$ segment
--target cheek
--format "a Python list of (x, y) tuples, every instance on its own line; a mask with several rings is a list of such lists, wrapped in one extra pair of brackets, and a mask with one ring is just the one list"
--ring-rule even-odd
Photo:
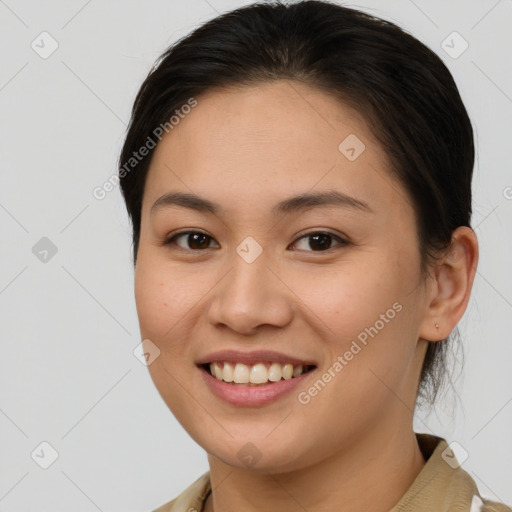
[(359, 391), (364, 390), (369, 378), (376, 379), (370, 372), (370, 368), (383, 377), (389, 378), (390, 382), (396, 382), (409, 363), (415, 349), (418, 314), (418, 305), (415, 301), (416, 294), (411, 293), (415, 276), (407, 275), (406, 264), (397, 265), (395, 260), (389, 257), (366, 258), (361, 257), (329, 271), (320, 270), (316, 273), (310, 272), (296, 283), (293, 289), (304, 305), (303, 311), (317, 326), (333, 364), (340, 355), (343, 359), (343, 371), (336, 372), (336, 382), (346, 381), (344, 385), (355, 389), (359, 396), (364, 397)]
[[(135, 273), (135, 300), (142, 338), (147, 338), (160, 337), (167, 323), (165, 313), (169, 306), (169, 301), (170, 295), (164, 284), (161, 277), (154, 266), (147, 265), (145, 259), (140, 257)], [(167, 325), (167, 330), (170, 326), (171, 325)]]
[[(178, 412), (186, 409), (186, 394), (182, 390), (188, 386), (188, 374), (190, 369), (182, 363), (191, 359), (187, 351), (189, 347), (184, 341), (188, 339), (186, 315), (193, 314), (193, 307), (205, 292), (200, 293), (193, 281), (198, 281), (197, 277), (191, 277), (170, 268), (169, 263), (162, 262), (157, 256), (148, 252), (139, 254), (134, 278), (136, 307), (140, 329), (141, 339), (150, 339), (160, 350), (159, 356), (147, 367), (155, 386), (169, 408)], [(199, 286), (200, 282), (195, 283)]]
[(298, 275), (289, 274), (290, 281), (293, 281), (293, 289), (302, 304), (306, 306), (305, 311), (310, 310), (309, 317), (312, 311), (319, 320), (323, 321), (324, 329), (328, 329), (332, 335), (344, 340), (357, 335), (362, 329), (375, 323), (381, 313), (385, 313), (400, 297), (400, 293), (396, 278), (384, 261), (379, 263), (374, 260), (369, 262), (362, 257), (358, 260), (344, 261), (339, 265), (333, 266), (329, 269), (323, 268), (311, 269)]
[(182, 267), (177, 268), (168, 262), (162, 262), (160, 258), (141, 254), (138, 258), (135, 274), (135, 301), (142, 335), (149, 338), (154, 337), (163, 341), (168, 333), (188, 314), (193, 314), (193, 307), (200, 302), (207, 292), (207, 283), (201, 280), (199, 272), (188, 271)]

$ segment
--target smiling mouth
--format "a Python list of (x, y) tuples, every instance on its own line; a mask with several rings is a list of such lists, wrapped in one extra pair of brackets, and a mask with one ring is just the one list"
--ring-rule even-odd
[(242, 363), (224, 362), (219, 361), (200, 365), (208, 374), (220, 381), (237, 386), (262, 386), (285, 380), (289, 380), (294, 379), (312, 371), (317, 367), (313, 365), (301, 365), (283, 364), (272, 362), (262, 362), (251, 365), (246, 365)]

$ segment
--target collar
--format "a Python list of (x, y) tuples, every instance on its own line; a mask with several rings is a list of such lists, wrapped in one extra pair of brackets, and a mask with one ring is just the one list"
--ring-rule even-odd
[[(482, 498), (474, 481), (470, 475), (461, 468), (452, 450), (445, 439), (433, 435), (422, 433), (415, 433), (418, 443), (426, 461), (425, 465), (400, 500), (389, 512), (512, 512), (512, 509), (502, 504), (490, 501)], [(204, 503), (211, 490), (210, 471), (203, 474), (177, 497), (152, 512), (186, 512), (191, 511), (202, 512)]]

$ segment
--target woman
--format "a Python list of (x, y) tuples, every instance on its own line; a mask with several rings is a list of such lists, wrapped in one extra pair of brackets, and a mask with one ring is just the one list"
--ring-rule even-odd
[(474, 154), (472, 126), (450, 72), (432, 51), (395, 25), (359, 11), (317, 0), (287, 5), (272, 3), (255, 4), (218, 16), (169, 48), (152, 70), (137, 95), (120, 160), (120, 182), (133, 227), (136, 305), (150, 374), (163, 400), (189, 435), (207, 451), (210, 470), (157, 512), (258, 510), (307, 511), (511, 511), (507, 506), (484, 499), (443, 438), (414, 432), (411, 421), (418, 398), (433, 402), (442, 379), (446, 344), (468, 304), (478, 260), (478, 240), (470, 226), (472, 173)]

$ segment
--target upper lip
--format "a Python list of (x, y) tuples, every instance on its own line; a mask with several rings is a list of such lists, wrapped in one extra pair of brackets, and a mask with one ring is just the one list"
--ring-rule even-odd
[(315, 362), (311, 360), (303, 360), (285, 354), (270, 350), (262, 350), (246, 352), (235, 350), (223, 350), (210, 353), (200, 358), (196, 362), (197, 365), (202, 365), (214, 362), (223, 362), (225, 361), (234, 363), (253, 364), (261, 362), (275, 362), (283, 364), (289, 363), (295, 366), (298, 365), (309, 365), (316, 366)]

